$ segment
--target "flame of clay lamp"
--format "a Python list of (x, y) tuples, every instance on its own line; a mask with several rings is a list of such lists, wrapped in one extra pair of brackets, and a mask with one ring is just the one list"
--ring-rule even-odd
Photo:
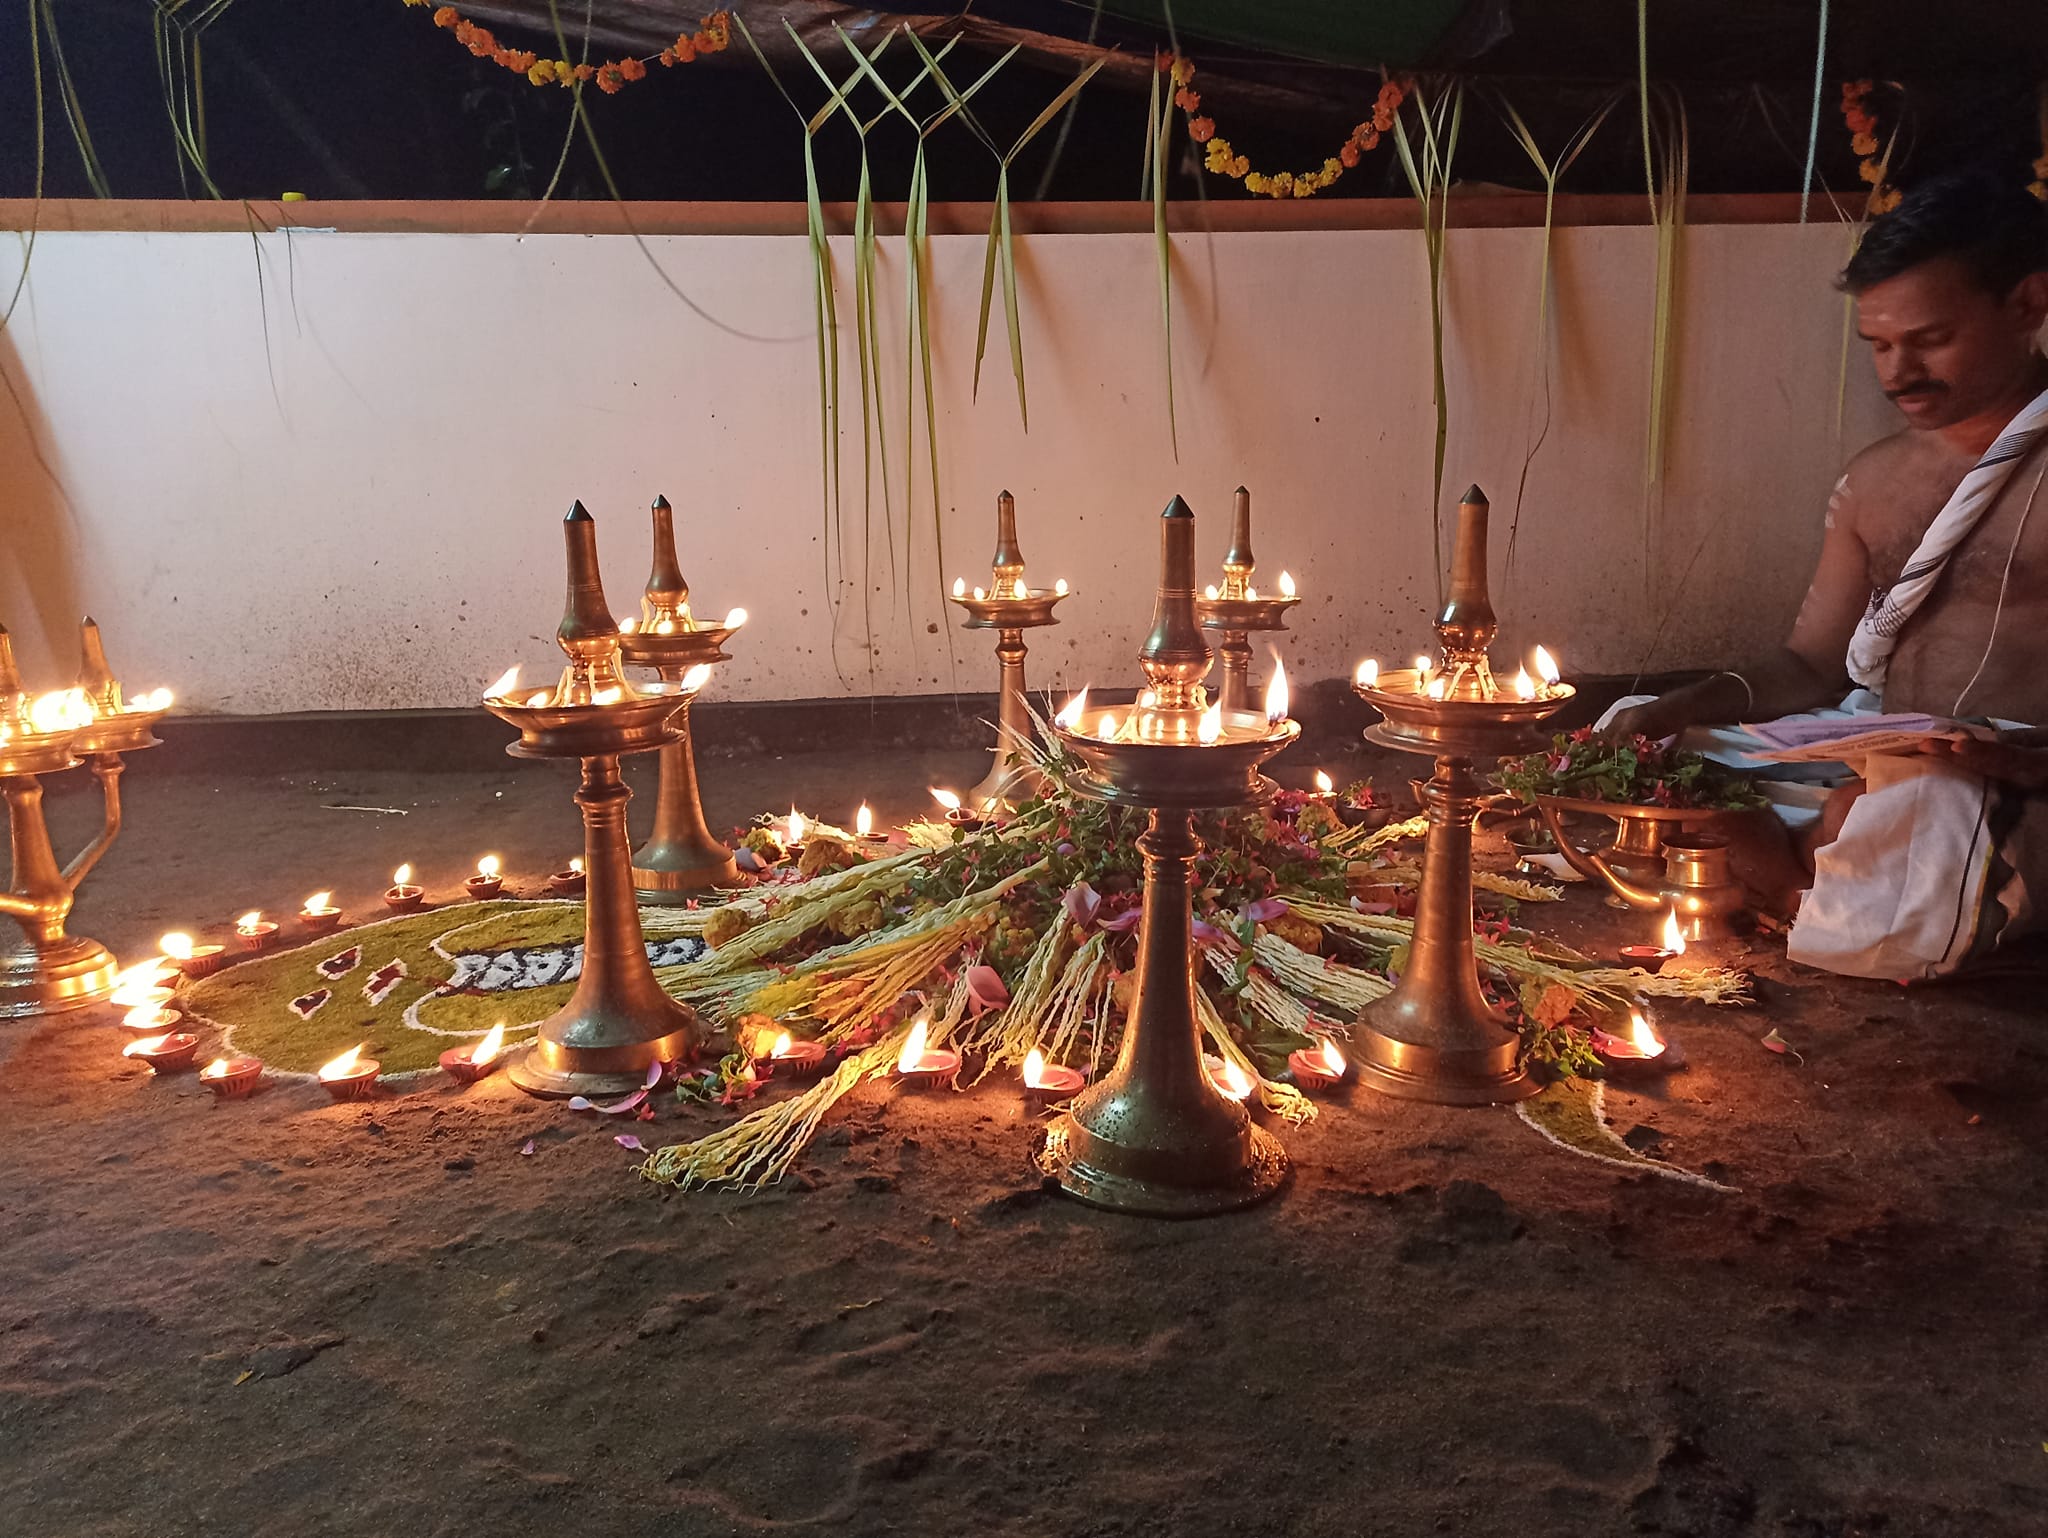
[(1686, 942), (1675, 908), (1669, 909), (1663, 926), (1661, 940), (1661, 947), (1674, 955), (1682, 955), (1686, 949)]
[(1356, 685), (1361, 688), (1372, 688), (1377, 685), (1379, 670), (1378, 660), (1369, 658), (1361, 661), (1357, 666), (1354, 677)]
[(1221, 1071), (1222, 1084), (1218, 1088), (1227, 1098), (1241, 1101), (1249, 1097), (1253, 1087), (1252, 1081), (1235, 1061), (1226, 1060)]
[(222, 1078), (226, 1076), (230, 1067), (228, 1059), (222, 1057), (214, 1060), (201, 1070), (199, 1075), (202, 1079), (213, 1078)]
[(520, 670), (519, 665), (510, 668), (484, 691), (483, 698), (487, 700), (508, 697), (518, 685)]
[(956, 599), (964, 597), (967, 590), (965, 579), (956, 577), (952, 585), (951, 594)]
[(319, 891), (309, 896), (303, 905), (302, 911), (309, 913), (321, 912), (331, 907), (332, 891)]
[(787, 1031), (783, 1031), (776, 1036), (771, 1046), (770, 1051), (770, 1057), (782, 1057), (788, 1055), (793, 1045), (792, 1035)]
[(125, 1057), (142, 1056), (159, 1052), (170, 1038), (167, 1033), (133, 1040), (123, 1047), (121, 1055)]
[(961, 803), (960, 797), (949, 789), (937, 787), (928, 787), (930, 793), (943, 809), (949, 813), (960, 809)]
[(1037, 1088), (1042, 1084), (1044, 1073), (1044, 1058), (1042, 1052), (1034, 1047), (1028, 1053), (1022, 1071), (1022, 1081), (1027, 1088)]
[(1517, 698), (1523, 700), (1530, 700), (1536, 697), (1536, 686), (1526, 669), (1519, 669), (1514, 682), (1514, 686)]
[(929, 1033), (928, 1021), (921, 1015), (913, 1026), (899, 1056), (897, 1067), (899, 1072), (908, 1073), (915, 1070), (924, 1056)]
[(1328, 795), (1332, 793), (1334, 788), (1331, 778), (1325, 771), (1319, 769), (1315, 772), (1314, 777), (1317, 793), (1323, 795)]
[(736, 630), (743, 627), (747, 624), (749, 617), (748, 611), (743, 607), (734, 607), (728, 611), (724, 619), (724, 628)]
[(858, 837), (865, 838), (869, 837), (872, 831), (873, 823), (873, 815), (869, 806), (864, 802), (857, 811), (855, 822), (855, 830)]
[(505, 1035), (505, 1025), (501, 1022), (496, 1024), (478, 1043), (470, 1054), (470, 1061), (480, 1067), (495, 1060), (502, 1049)]
[(1347, 1061), (1332, 1039), (1326, 1037), (1321, 1040), (1321, 1054), (1326, 1067), (1335, 1077), (1342, 1078), (1347, 1070)]
[(1631, 1045), (1645, 1058), (1654, 1058), (1666, 1051), (1666, 1044), (1656, 1033), (1642, 1014), (1638, 1011), (1631, 1011)]
[(712, 671), (711, 664), (700, 663), (687, 670), (679, 684), (679, 692), (685, 695), (693, 695), (701, 690), (709, 680)]
[(1054, 592), (1056, 596), (1064, 597), (1069, 593), (1069, 586), (1065, 578), (1056, 579), (1054, 587)]
[(182, 932), (172, 932), (164, 935), (159, 942), (159, 949), (162, 955), (179, 961), (192, 959), (194, 942), (191, 936)]
[(1089, 691), (1085, 686), (1080, 692), (1069, 700), (1055, 716), (1055, 724), (1067, 730), (1076, 730), (1084, 715)]
[(499, 875), (502, 868), (501, 860), (496, 855), (487, 855), (480, 858), (477, 862), (476, 869), (478, 875), (487, 878)]
[(413, 870), (409, 863), (404, 863), (393, 872), (392, 881), (393, 888), (403, 888), (412, 882)]
[(252, 910), (239, 917), (236, 923), (237, 932), (241, 934), (255, 934), (263, 920), (260, 910)]
[(1560, 682), (1561, 673), (1551, 654), (1543, 646), (1539, 645), (1534, 649), (1534, 659), (1538, 676), (1542, 679), (1545, 694)]
[(1206, 745), (1218, 741), (1222, 733), (1221, 704), (1220, 699), (1211, 705), (1201, 716), (1198, 729), (1198, 740)]
[(802, 814), (792, 807), (786, 823), (785, 834), (785, 842), (791, 846), (799, 845), (804, 842), (808, 824)]
[(1119, 728), (1118, 720), (1113, 712), (1104, 712), (1099, 719), (1096, 734), (1101, 741), (1112, 741), (1116, 738)]
[(360, 1054), (367, 1043), (360, 1043), (320, 1067), (316, 1075), (324, 1081), (348, 1077), (357, 1070)]
[(1289, 690), (1283, 665), (1276, 654), (1274, 674), (1267, 687), (1265, 701), (1265, 712), (1269, 725), (1277, 725), (1288, 718), (1289, 704)]
[(579, 856), (571, 859), (569, 867), (572, 871), (578, 874), (582, 874), (585, 868), (583, 858)]
[(1297, 590), (1295, 581), (1289, 572), (1283, 569), (1279, 578), (1279, 586), (1281, 597), (1291, 599), (1297, 596)]

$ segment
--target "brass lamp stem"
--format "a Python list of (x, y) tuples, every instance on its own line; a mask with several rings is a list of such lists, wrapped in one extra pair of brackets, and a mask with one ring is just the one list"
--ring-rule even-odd
[(1010, 801), (1036, 792), (1043, 786), (1043, 777), (1031, 764), (1023, 751), (1032, 734), (1026, 686), (1025, 662), (1028, 651), (1021, 628), (1001, 628), (997, 653), (1000, 668), (998, 731), (995, 761), (988, 775), (969, 792), (969, 809), (978, 809), (986, 803)]
[[(742, 882), (732, 852), (710, 832), (702, 807), (690, 727), (690, 701), (687, 697), (668, 722), (683, 735), (659, 749), (659, 773), (652, 835), (632, 857), (632, 882), (642, 899), (657, 904), (679, 904), (690, 895), (720, 887), (735, 888)], [(665, 681), (678, 682), (687, 670), (663, 666), (658, 672)]]

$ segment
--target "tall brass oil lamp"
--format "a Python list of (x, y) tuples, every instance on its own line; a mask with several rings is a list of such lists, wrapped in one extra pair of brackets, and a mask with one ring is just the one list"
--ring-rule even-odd
[(998, 733), (994, 764), (989, 774), (965, 795), (970, 812), (1024, 798), (1042, 788), (1042, 779), (1023, 751), (1032, 734), (1026, 692), (1024, 631), (1057, 624), (1053, 609), (1070, 592), (1063, 578), (1050, 589), (1031, 589), (1025, 575), (1025, 561), (1017, 540), (1014, 498), (1006, 489), (997, 496), (997, 542), (991, 565), (991, 587), (968, 589), (965, 579), (955, 579), (949, 599), (968, 614), (962, 628), (998, 631), (997, 655), (1000, 666)]
[(1435, 758), (1434, 776), (1421, 788), (1428, 824), (1417, 912), (1408, 960), (1393, 991), (1364, 1008), (1354, 1036), (1361, 1080), (1388, 1095), (1443, 1104), (1487, 1104), (1527, 1098), (1540, 1088), (1520, 1062), (1520, 1038), (1480, 991), (1473, 933), (1472, 828), (1490, 788), (1474, 773), (1474, 762), (1541, 745), (1537, 726), (1563, 706), (1575, 692), (1549, 675), (1532, 680), (1525, 670), (1506, 688), (1495, 680), (1487, 652), (1498, 629), (1486, 582), (1488, 503), (1475, 485), (1460, 504), (1448, 602), (1434, 625), (1440, 641), (1440, 662), (1381, 674), (1371, 661), (1360, 665), (1355, 689), (1384, 719), (1365, 731), (1369, 741)]
[(1116, 1064), (1051, 1126), (1038, 1162), (1067, 1192), (1092, 1205), (1142, 1214), (1193, 1216), (1243, 1206), (1269, 1196), (1286, 1176), (1286, 1155), (1272, 1135), (1252, 1123), (1245, 1107), (1219, 1093), (1205, 1072), (1194, 995), (1197, 958), (1192, 929), (1192, 900), (1201, 848), (1192, 822), (1195, 812), (1256, 806), (1275, 793), (1259, 766), (1297, 739), (1299, 729), (1277, 697), (1273, 711), (1228, 713), (1203, 690), (1212, 659), (1195, 616), (1193, 514), (1177, 496), (1162, 518), (1162, 565), (1153, 628), (1139, 657), (1149, 685), (1134, 703), (1087, 721), (1086, 690), (1053, 723), (1059, 741), (1083, 766), (1074, 784), (1079, 793), (1114, 804), (1148, 810), (1148, 830), (1137, 839), (1145, 870), (1135, 987)]
[(1251, 502), (1249, 490), (1241, 486), (1236, 490), (1231, 545), (1224, 559), (1225, 580), (1220, 589), (1211, 585), (1195, 605), (1201, 626), (1223, 633), (1218, 652), (1222, 662), (1221, 698), (1226, 713), (1253, 709), (1249, 671), (1252, 656), (1249, 633), (1285, 630), (1286, 613), (1299, 602), (1290, 574), (1282, 571), (1279, 592), (1262, 595), (1250, 584), (1256, 568), (1251, 539)]
[(659, 749), (659, 775), (652, 836), (632, 857), (632, 879), (640, 900), (653, 905), (680, 905), (698, 892), (742, 884), (732, 853), (709, 832), (701, 805), (691, 733), (690, 702), (709, 676), (710, 666), (729, 659), (722, 646), (746, 620), (746, 610), (733, 609), (718, 623), (695, 618), (676, 552), (672, 507), (664, 496), (652, 503), (653, 558), (638, 617), (620, 626), (620, 651), (626, 664), (654, 669), (659, 679), (679, 691), (681, 702), (669, 721), (680, 737)]
[[(122, 826), (120, 787), (124, 754), (159, 745), (153, 729), (171, 707), (167, 689), (128, 702), (108, 666), (97, 624), (89, 617), (82, 622), (83, 665), (76, 687), (30, 700), (24, 690), (6, 630), (0, 626), (0, 787), (8, 806), (12, 869), (7, 891), (0, 892), (0, 912), (15, 919), (24, 933), (21, 944), (0, 949), (0, 1019), (57, 1012), (95, 1003), (113, 992), (116, 963), (104, 944), (65, 932), (78, 887), (115, 841)], [(41, 776), (74, 767), (86, 761), (102, 788), (103, 820), (99, 834), (64, 867), (58, 866), (43, 813)]]
[(679, 686), (665, 683), (637, 688), (622, 675), (620, 637), (602, 590), (593, 520), (579, 501), (564, 519), (568, 574), (567, 604), (556, 639), (570, 660), (558, 683), (539, 691), (517, 688), (515, 668), (485, 693), (484, 706), (520, 731), (507, 753), (520, 758), (580, 760), (582, 781), (576, 795), (585, 828), (586, 922), (581, 973), (569, 1002), (541, 1023), (535, 1044), (507, 1068), (514, 1084), (542, 1098), (621, 1093), (640, 1086), (651, 1064), (681, 1061), (694, 1053), (702, 1035), (696, 1013), (663, 991), (648, 959), (635, 896), (625, 813), (631, 795), (620, 774), (621, 755), (660, 749), (680, 740), (680, 729), (670, 723), (684, 697)]

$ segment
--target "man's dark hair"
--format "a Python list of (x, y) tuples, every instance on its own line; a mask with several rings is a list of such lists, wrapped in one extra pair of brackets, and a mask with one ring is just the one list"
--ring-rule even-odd
[(1873, 221), (1836, 285), (1854, 295), (1934, 258), (1951, 257), (1962, 261), (1978, 285), (2002, 300), (2027, 275), (2048, 268), (2048, 207), (2015, 182), (1974, 171), (1932, 177), (1906, 191), (1896, 208)]

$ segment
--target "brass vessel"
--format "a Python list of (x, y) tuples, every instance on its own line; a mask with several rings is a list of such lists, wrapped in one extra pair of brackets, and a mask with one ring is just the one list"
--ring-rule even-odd
[(1251, 656), (1250, 633), (1286, 630), (1286, 613), (1300, 601), (1291, 594), (1257, 595), (1249, 582), (1257, 567), (1251, 541), (1251, 499), (1248, 489), (1240, 485), (1235, 494), (1231, 545), (1224, 559), (1225, 580), (1215, 597), (1199, 596), (1194, 603), (1199, 622), (1204, 628), (1222, 632), (1222, 640), (1217, 649), (1222, 665), (1221, 699), (1226, 713), (1247, 713), (1255, 710), (1249, 675)]
[(1177, 727), (1212, 715), (1201, 682), (1211, 662), (1194, 617), (1193, 514), (1177, 496), (1162, 520), (1162, 572), (1152, 632), (1140, 656), (1154, 704), (1135, 708), (1119, 733), (1089, 735), (1084, 721), (1055, 720), (1058, 739), (1083, 765), (1075, 786), (1084, 795), (1149, 811), (1147, 831), (1137, 841), (1146, 867), (1134, 991), (1116, 1064), (1051, 1125), (1038, 1159), (1040, 1168), (1079, 1200), (1114, 1210), (1165, 1216), (1193, 1216), (1236, 1208), (1271, 1196), (1285, 1178), (1287, 1159), (1276, 1138), (1252, 1122), (1246, 1107), (1219, 1094), (1204, 1070), (1194, 991), (1198, 956), (1191, 928), (1199, 843), (1192, 822), (1195, 811), (1257, 805), (1275, 791), (1258, 769), (1299, 735), (1292, 720), (1225, 727), (1180, 737)]
[[(82, 623), (83, 666), (76, 688), (33, 710), (17, 670), (8, 633), (0, 626), (0, 788), (8, 807), (12, 872), (0, 909), (22, 927), (22, 941), (0, 950), (0, 1019), (58, 1012), (95, 1003), (112, 993), (117, 962), (103, 944), (65, 931), (79, 886), (113, 844), (122, 827), (121, 780), (124, 754), (158, 745), (153, 729), (169, 709), (167, 693), (151, 701), (127, 702), (108, 667), (97, 624), (89, 616)], [(102, 828), (90, 843), (61, 868), (57, 863), (43, 809), (41, 776), (77, 766), (85, 761), (102, 788)]]
[(1017, 538), (1014, 497), (1006, 490), (998, 495), (996, 548), (991, 562), (991, 587), (969, 593), (963, 581), (956, 581), (949, 600), (968, 614), (962, 628), (997, 630), (1000, 679), (995, 761), (988, 775), (965, 794), (964, 806), (973, 813), (1026, 798), (1043, 788), (1043, 780), (1024, 750), (1031, 738), (1032, 727), (1026, 691), (1024, 631), (1058, 624), (1053, 608), (1068, 594), (1065, 588), (1033, 589), (1026, 584), (1024, 558)]
[(640, 1086), (651, 1064), (677, 1062), (694, 1055), (703, 1035), (696, 1013), (663, 991), (647, 957), (634, 886), (625, 818), (630, 794), (620, 775), (620, 756), (667, 747), (681, 736), (670, 720), (682, 702), (675, 692), (637, 692), (620, 671), (620, 637), (601, 589), (593, 520), (579, 501), (563, 521), (569, 574), (567, 606), (557, 637), (571, 664), (555, 690), (486, 696), (484, 706), (521, 732), (507, 751), (518, 758), (579, 759), (582, 779), (576, 797), (584, 825), (586, 924), (581, 972), (569, 1002), (541, 1023), (535, 1044), (507, 1066), (508, 1077), (526, 1092), (543, 1097), (615, 1095)]
[(1484, 1104), (1526, 1099), (1540, 1088), (1521, 1062), (1520, 1037), (1481, 992), (1473, 933), (1472, 832), (1475, 819), (1490, 798), (1490, 789), (1474, 771), (1474, 761), (1533, 747), (1541, 741), (1536, 727), (1573, 697), (1570, 687), (1559, 685), (1527, 698), (1503, 692), (1493, 678), (1487, 651), (1497, 630), (1486, 573), (1487, 501), (1475, 485), (1461, 502), (1448, 601), (1435, 623), (1444, 667), (1432, 673), (1438, 692), (1414, 669), (1394, 671), (1355, 689), (1384, 718), (1366, 736), (1384, 745), (1433, 756), (1435, 774), (1419, 788), (1428, 822), (1417, 911), (1408, 960), (1392, 992), (1363, 1009), (1354, 1035), (1360, 1080), (1388, 1095), (1443, 1104)]
[(1663, 836), (1661, 850), (1664, 867), (1663, 882), (1648, 884), (1624, 876), (1602, 852), (1580, 852), (1566, 835), (1554, 807), (1540, 803), (1542, 815), (1566, 860), (1583, 874), (1606, 885), (1619, 905), (1638, 910), (1670, 910), (1676, 914), (1680, 930), (1687, 941), (1722, 939), (1734, 934), (1734, 921), (1747, 905), (1744, 888), (1731, 872), (1729, 840), (1716, 834), (1682, 829)]
[(632, 857), (632, 882), (642, 903), (679, 906), (701, 892), (742, 884), (732, 852), (710, 832), (703, 812), (694, 758), (690, 706), (704, 675), (692, 686), (693, 670), (730, 659), (722, 644), (736, 632), (737, 625), (700, 622), (693, 617), (676, 550), (671, 504), (659, 495), (652, 505), (653, 557), (638, 620), (620, 634), (621, 655), (628, 665), (654, 669), (660, 681), (681, 699), (668, 724), (680, 735), (660, 748), (653, 835)]

